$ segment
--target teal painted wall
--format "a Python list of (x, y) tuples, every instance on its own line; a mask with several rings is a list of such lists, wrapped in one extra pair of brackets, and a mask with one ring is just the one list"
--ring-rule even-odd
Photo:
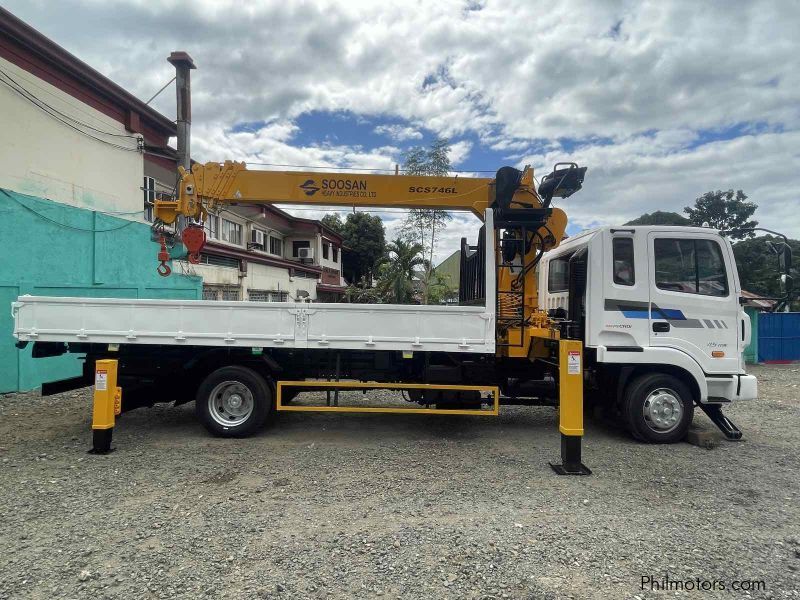
[(745, 348), (744, 355), (745, 361), (748, 363), (753, 364), (758, 362), (758, 356), (759, 334), (759, 313), (755, 308), (747, 307), (743, 310), (750, 316), (751, 322), (751, 328), (752, 332), (751, 337), (751, 343)]
[(3, 258), (0, 264), (0, 393), (33, 389), (45, 382), (79, 375), (82, 363), (74, 355), (35, 360), (31, 358), (31, 345), (20, 351), (15, 346), (10, 304), (20, 295), (138, 298), (197, 299), (202, 297), (202, 278), (174, 274), (167, 278), (160, 277), (155, 271), (157, 247), (150, 239), (149, 225), (0, 189), (0, 239)]

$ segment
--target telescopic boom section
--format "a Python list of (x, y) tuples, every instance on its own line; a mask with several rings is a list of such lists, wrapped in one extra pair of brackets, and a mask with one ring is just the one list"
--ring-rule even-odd
[[(380, 175), (352, 173), (248, 170), (245, 163), (227, 161), (223, 163), (194, 164), (190, 172), (180, 167), (180, 181), (175, 199), (155, 201), (155, 237), (161, 244), (159, 273), (166, 276), (170, 273), (165, 226), (174, 224), (179, 217), (185, 217), (192, 223), (181, 232), (183, 242), (188, 248), (190, 262), (197, 262), (205, 239), (204, 231), (196, 224), (205, 220), (209, 213), (231, 204), (258, 203), (298, 204), (303, 205), (381, 207), (435, 209), (471, 212), (483, 221), (485, 210), (501, 203), (505, 208), (522, 207), (538, 209), (548, 208), (549, 198), (544, 202), (535, 188), (532, 168), (526, 167), (522, 172), (506, 167), (500, 170), (514, 171), (512, 186), (504, 178), (498, 193), (497, 179), (453, 176)], [(567, 216), (558, 209), (550, 208), (545, 219), (550, 241), (557, 245), (563, 236)]]
[(222, 205), (240, 203), (273, 203), (334, 206), (362, 206), (456, 210), (468, 210), (481, 217), (493, 198), (493, 179), (450, 176), (383, 175), (327, 172), (277, 171), (248, 170), (244, 163), (227, 161), (223, 164), (217, 163), (195, 164), (190, 172), (182, 170), (177, 199), (173, 201), (157, 201), (154, 215), (166, 224), (173, 223), (178, 214), (201, 221), (208, 209), (214, 210)]

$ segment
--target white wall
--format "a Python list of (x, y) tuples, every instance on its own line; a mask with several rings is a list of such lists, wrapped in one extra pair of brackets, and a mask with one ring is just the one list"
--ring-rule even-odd
[(241, 299), (247, 300), (247, 290), (282, 291), (288, 292), (291, 300), (295, 299), (299, 290), (307, 291), (311, 300), (315, 300), (317, 296), (316, 286), (318, 280), (309, 278), (289, 277), (288, 269), (248, 262), (246, 277), (239, 278), (239, 270), (235, 268), (207, 265), (192, 265), (193, 273), (202, 277), (204, 284), (219, 286), (241, 286)]
[(317, 279), (294, 277), (290, 279), (287, 269), (249, 262), (248, 267), (248, 272), (243, 284), (246, 289), (277, 291), (288, 291), (291, 300), (295, 298), (299, 290), (306, 290), (313, 301), (317, 296), (316, 287)]
[(238, 286), (240, 281), (238, 268), (225, 267), (201, 264), (191, 266), (194, 274), (202, 276), (204, 284), (234, 286)]
[[(140, 152), (120, 150), (80, 134), (57, 120), (3, 84), (0, 88), (0, 130), (2, 137), (0, 148), (0, 187), (74, 206), (107, 212), (126, 212), (143, 211), (143, 157)], [(0, 67), (33, 95), (65, 114), (104, 131), (130, 135), (123, 125), (0, 57)], [(135, 139), (106, 136), (97, 132), (89, 133), (115, 144), (135, 149), (138, 144)], [(143, 220), (142, 213), (132, 215), (118, 215), (124, 218)]]

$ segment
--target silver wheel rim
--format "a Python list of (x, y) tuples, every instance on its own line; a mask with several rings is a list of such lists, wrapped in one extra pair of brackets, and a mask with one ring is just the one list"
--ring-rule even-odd
[(683, 406), (679, 395), (674, 391), (668, 388), (659, 388), (651, 392), (644, 401), (643, 408), (643, 415), (646, 423), (651, 430), (661, 433), (667, 433), (672, 431), (679, 426), (683, 413)]
[(215, 422), (226, 427), (236, 426), (246, 421), (252, 413), (254, 406), (253, 394), (246, 385), (236, 381), (226, 381), (215, 386), (208, 398), (208, 407), (210, 415)]

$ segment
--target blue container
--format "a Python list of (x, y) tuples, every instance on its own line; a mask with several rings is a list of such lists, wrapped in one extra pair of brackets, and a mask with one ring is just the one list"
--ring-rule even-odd
[(759, 362), (785, 362), (800, 361), (800, 313), (794, 312), (792, 313), (763, 313), (759, 315), (758, 324), (758, 354)]

